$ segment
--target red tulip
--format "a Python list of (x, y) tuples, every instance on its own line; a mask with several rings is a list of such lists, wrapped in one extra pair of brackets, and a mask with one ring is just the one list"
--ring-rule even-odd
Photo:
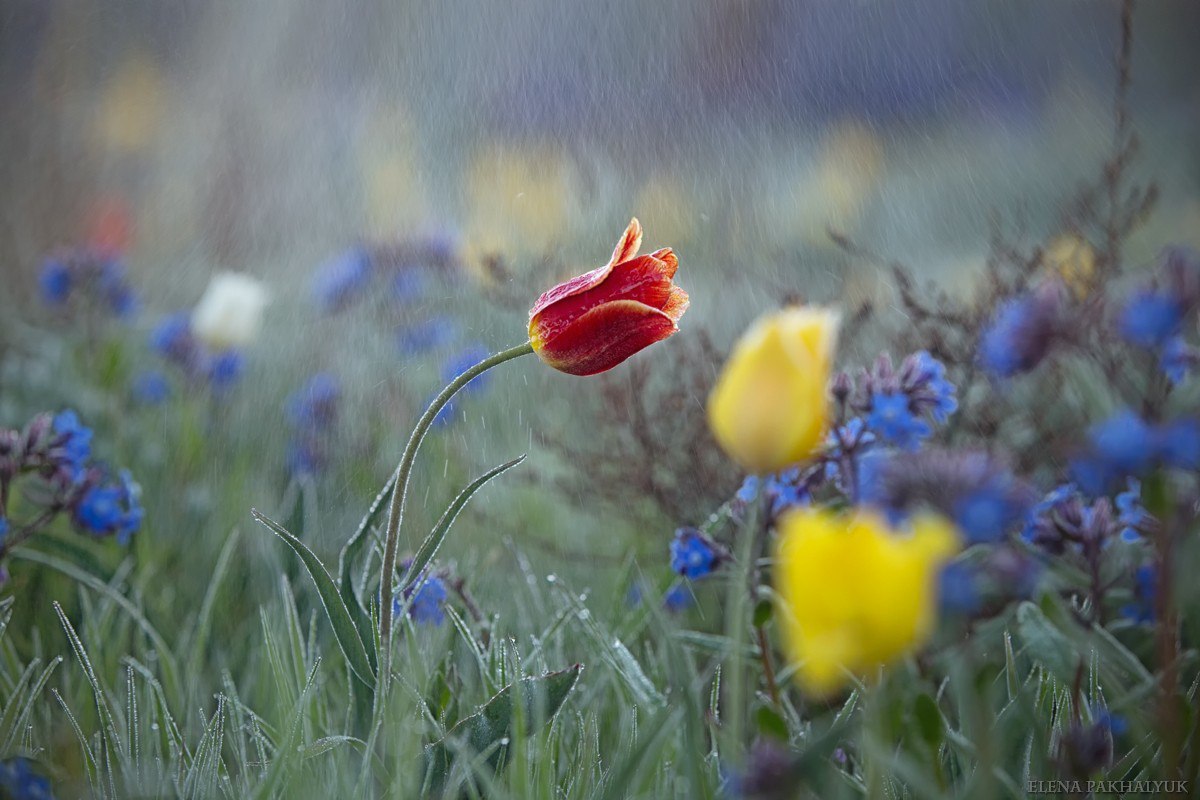
[(630, 223), (607, 264), (548, 290), (538, 300), (530, 312), (529, 337), (534, 350), (547, 365), (566, 373), (584, 376), (599, 373), (612, 368), (642, 349), (673, 334), (678, 330), (677, 323), (689, 304), (688, 294), (671, 282), (678, 267), (678, 259), (670, 248), (663, 248), (648, 255), (636, 256), (643, 235), (640, 224), (635, 217)]

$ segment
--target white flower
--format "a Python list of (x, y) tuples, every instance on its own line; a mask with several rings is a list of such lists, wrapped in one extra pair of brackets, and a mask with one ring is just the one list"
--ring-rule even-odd
[(192, 325), (194, 333), (199, 340), (214, 350), (223, 350), (246, 345), (253, 341), (259, 329), (263, 311), (268, 302), (268, 294), (265, 285), (253, 277), (241, 273), (224, 272), (215, 274), (192, 314)]

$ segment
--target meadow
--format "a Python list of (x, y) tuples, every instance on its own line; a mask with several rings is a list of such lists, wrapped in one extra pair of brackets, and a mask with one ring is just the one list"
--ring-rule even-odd
[[(166, 96), (142, 61), (98, 104), (104, 168), (138, 179), (105, 191), (70, 177), (45, 197), (72, 195), (72, 212), (30, 228), (36, 202), (6, 203), (0, 323), (0, 798), (99, 797), (878, 798), (1132, 797), (1200, 793), (1200, 550), (1200, 353), (1196, 189), (1162, 168), (1172, 116), (1141, 126), (1133, 2), (1103, 6), (1111, 27), (1102, 110), (1073, 129), (1099, 130), (1052, 199), (1030, 187), (1069, 142), (1054, 141), (1024, 162), (979, 167), (999, 190), (962, 208), (936, 194), (977, 178), (934, 162), (922, 137), (883, 136), (868, 122), (836, 123), (803, 155), (805, 189), (759, 196), (775, 168), (723, 160), (710, 181), (693, 168), (743, 134), (718, 134), (636, 186), (625, 169), (546, 139), (497, 133), (475, 147), (461, 177), (434, 188), (411, 127), (355, 129), (363, 186), (327, 226), (284, 184), (259, 208), (239, 161), (212, 180), (215, 202), (188, 201), (200, 135), (169, 137), (140, 117)], [(440, 191), (462, 206), (462, 225), (412, 223)], [(765, 161), (789, 146), (775, 126), (755, 127)], [(903, 228), (897, 206), (926, 202), (933, 223)], [(904, 159), (930, 164), (927, 174), (895, 178)], [(30, 156), (4, 169), (37, 177), (41, 162)], [(995, 148), (994, 139), (973, 142), (964, 162)]]

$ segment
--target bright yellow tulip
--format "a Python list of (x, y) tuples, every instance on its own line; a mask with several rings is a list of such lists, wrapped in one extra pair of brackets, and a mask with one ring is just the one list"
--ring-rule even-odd
[(708, 417), (711, 430), (720, 446), (746, 469), (758, 473), (773, 472), (807, 459), (823, 444), (830, 419), (827, 387), (836, 343), (839, 316), (834, 310), (811, 307), (793, 307), (768, 315), (754, 324), (735, 346), (708, 400)]
[(891, 530), (881, 516), (869, 511), (846, 517), (827, 510), (803, 508), (785, 515), (780, 521), (775, 553), (774, 580), (777, 596), (777, 618), (783, 633), (785, 652), (797, 667), (796, 678), (805, 690), (823, 696), (843, 686), (854, 675), (864, 675), (925, 643), (936, 623), (938, 573), (959, 548), (959, 534), (947, 520), (930, 514), (913, 520), (911, 533)]

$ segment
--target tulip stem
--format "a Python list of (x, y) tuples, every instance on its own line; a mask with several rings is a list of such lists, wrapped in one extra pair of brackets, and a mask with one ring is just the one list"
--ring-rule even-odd
[(376, 698), (378, 703), (385, 697), (390, 681), (392, 654), (393, 605), (391, 601), (392, 582), (394, 578), (400, 526), (403, 518), (408, 485), (412, 467), (418, 450), (433, 421), (454, 396), (472, 380), (488, 370), (505, 362), (534, 352), (532, 343), (526, 342), (492, 355), (468, 369), (448, 384), (434, 399), (419, 419), (411, 433), (394, 476), (384, 543), (384, 549), (380, 582), (380, 666), (377, 678)]

